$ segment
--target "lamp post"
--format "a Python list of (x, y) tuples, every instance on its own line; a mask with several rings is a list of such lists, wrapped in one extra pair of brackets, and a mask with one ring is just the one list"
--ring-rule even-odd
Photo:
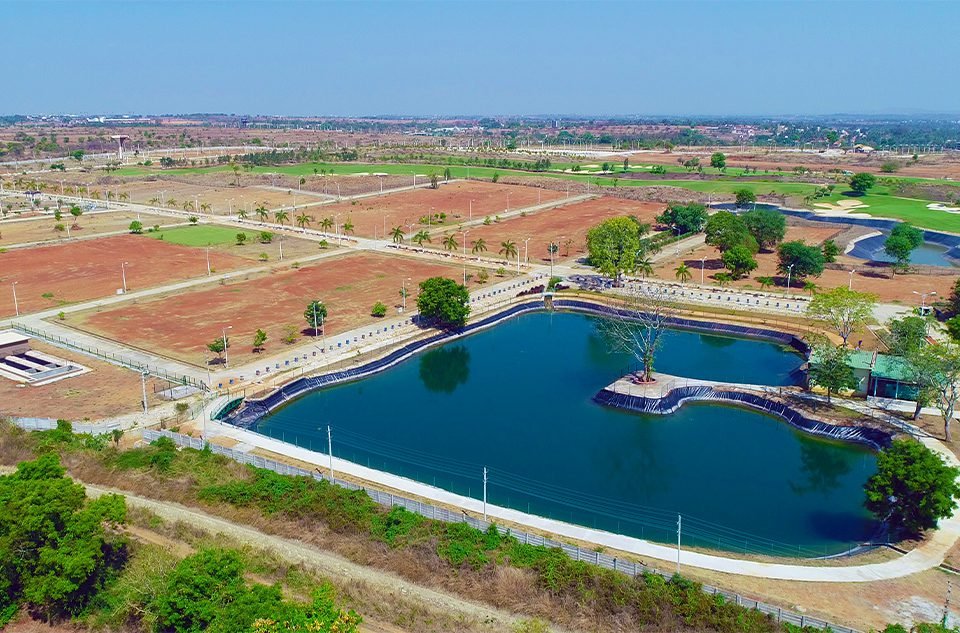
[(142, 400), (143, 412), (147, 413), (148, 409), (148, 405), (146, 387), (146, 379), (149, 374), (145, 371), (141, 372), (142, 388)]
[(787, 286), (788, 292), (791, 287), (792, 270), (794, 266), (794, 264), (790, 264), (788, 267), (788, 273)]
[(911, 291), (915, 294), (921, 297), (921, 306), (920, 311), (921, 315), (924, 315), (926, 311), (926, 307), (925, 303), (927, 296), (933, 296), (937, 295), (937, 291), (932, 291), (924, 293), (916, 291)]
[(848, 290), (852, 290), (852, 280), (853, 276), (856, 271), (855, 269), (851, 269), (849, 272)]
[(206, 249), (206, 259), (207, 273), (209, 277), (211, 274), (211, 269), (210, 260), (209, 253), (210, 255), (210, 250), (209, 245)]
[(702, 257), (704, 258), (701, 258), (701, 285), (705, 284), (704, 283), (705, 267), (705, 263), (706, 257)]
[(124, 261), (121, 265), (122, 284), (123, 294), (127, 294), (127, 287), (125, 275), (125, 267), (128, 263)]
[(228, 346), (226, 334), (226, 330), (232, 329), (231, 324), (222, 328), (222, 337), (224, 349), (224, 366), (226, 367), (229, 361), (228, 354)]
[(402, 305), (401, 312), (406, 312), (406, 302), (407, 292), (405, 288), (405, 282), (411, 279), (409, 278), (404, 278), (402, 281), (402, 289), (401, 293), (402, 299)]
[(472, 220), (472, 207), (473, 199), (469, 200), (469, 214), (468, 218), (471, 222)]
[(466, 242), (467, 234), (470, 232), (463, 230), (459, 232), (462, 234), (463, 242), (462, 248), (463, 268), (463, 284), (465, 287), (467, 283), (466, 276)]
[(528, 265), (529, 264), (528, 255), (528, 244), (531, 238), (530, 237), (523, 239), (525, 245), (524, 252), (524, 265)]
[(15, 314), (18, 318), (19, 314), (18, 301), (16, 291), (16, 286), (18, 281), (12, 282), (13, 297), (15, 308)]

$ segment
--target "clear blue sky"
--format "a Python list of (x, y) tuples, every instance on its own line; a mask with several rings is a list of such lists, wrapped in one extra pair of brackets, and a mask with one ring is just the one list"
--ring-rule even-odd
[(321, 115), (421, 114), (780, 114), (926, 112), (960, 112), (960, 88), (955, 67), (960, 56), (960, 2), (877, 1), (633, 2), (576, 1), (482, 2), (450, 0), (443, 2), (174, 1), (0, 0), (4, 69), (0, 113), (173, 113), (206, 112)]

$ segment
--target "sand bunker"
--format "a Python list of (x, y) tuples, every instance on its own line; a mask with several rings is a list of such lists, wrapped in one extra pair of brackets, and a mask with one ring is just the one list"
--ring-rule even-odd
[(946, 205), (942, 203), (932, 203), (927, 205), (927, 208), (933, 210), (938, 211), (942, 211), (950, 213), (960, 213), (960, 207), (955, 207)]
[(815, 203), (813, 206), (820, 210), (831, 212), (848, 213), (853, 210), (870, 207), (868, 205), (856, 200), (840, 200), (834, 203)]

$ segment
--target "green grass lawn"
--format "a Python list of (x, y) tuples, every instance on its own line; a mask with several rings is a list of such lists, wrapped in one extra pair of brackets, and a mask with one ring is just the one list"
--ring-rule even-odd
[[(227, 246), (236, 244), (236, 236), (240, 231), (234, 228), (211, 225), (196, 225), (171, 228), (145, 234), (156, 239), (161, 239), (169, 243), (193, 247), (218, 246)], [(249, 232), (245, 232), (249, 242), (255, 235)]]
[(865, 208), (853, 210), (858, 213), (865, 213), (872, 216), (900, 219), (919, 227), (933, 230), (960, 233), (960, 215), (937, 211), (926, 208), (931, 201), (899, 197), (892, 195), (882, 187), (876, 187), (863, 196), (850, 196), (843, 193), (835, 194), (819, 199), (813, 202), (836, 202), (840, 200), (857, 200), (869, 206)]

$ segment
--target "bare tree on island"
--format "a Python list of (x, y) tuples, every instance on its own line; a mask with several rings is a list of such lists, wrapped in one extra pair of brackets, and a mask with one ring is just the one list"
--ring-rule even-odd
[(622, 301), (618, 312), (601, 321), (600, 329), (615, 350), (631, 354), (642, 367), (642, 375), (636, 375), (637, 382), (651, 383), (655, 357), (671, 320), (676, 315), (676, 309), (670, 301), (666, 287), (660, 285), (637, 282), (630, 282), (622, 291)]

